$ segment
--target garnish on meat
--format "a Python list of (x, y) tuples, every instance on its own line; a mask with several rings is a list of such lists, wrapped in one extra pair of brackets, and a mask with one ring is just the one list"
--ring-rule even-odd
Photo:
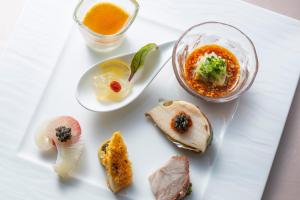
[(190, 116), (184, 112), (179, 112), (178, 114), (174, 116), (174, 117), (171, 121), (171, 127), (176, 131), (180, 133), (182, 133), (186, 132), (189, 128), (190, 127), (192, 126), (192, 121)]
[(205, 115), (201, 112), (199, 108), (192, 104), (184, 101), (166, 101), (159, 103), (159, 105), (153, 108), (149, 111), (144, 114), (152, 119), (152, 120), (161, 130), (167, 137), (167, 138), (179, 147), (191, 150), (198, 152), (205, 152), (212, 139), (212, 129), (210, 123)]
[(172, 156), (166, 164), (152, 174), (149, 178), (149, 180), (153, 194), (155, 195), (156, 200), (178, 200), (184, 198), (192, 192), (189, 173), (189, 162), (187, 158), (183, 156)]

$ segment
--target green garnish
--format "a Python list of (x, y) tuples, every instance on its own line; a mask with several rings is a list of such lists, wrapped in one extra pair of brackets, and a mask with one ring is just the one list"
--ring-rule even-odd
[(141, 48), (141, 49), (137, 51), (133, 58), (131, 62), (131, 67), (130, 65), (131, 71), (131, 73), (129, 77), (128, 81), (130, 81), (135, 73), (136, 73), (139, 68), (143, 66), (147, 55), (151, 52), (159, 48), (158, 47), (155, 43), (149, 43)]
[(224, 85), (227, 73), (226, 72), (226, 63), (224, 59), (218, 56), (214, 53), (210, 53), (203, 56), (197, 65), (195, 72), (196, 78), (202, 79), (214, 85)]
[(192, 184), (191, 182), (186, 193), (186, 196), (191, 194), (192, 192)]

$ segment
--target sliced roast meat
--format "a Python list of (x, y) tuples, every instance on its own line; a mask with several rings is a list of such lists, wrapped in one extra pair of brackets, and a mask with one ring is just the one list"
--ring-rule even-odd
[(149, 177), (149, 181), (151, 186), (151, 189), (157, 200), (176, 200), (183, 199), (190, 191), (191, 184), (189, 174), (189, 162), (187, 158), (183, 156), (173, 156), (166, 164), (156, 171)]

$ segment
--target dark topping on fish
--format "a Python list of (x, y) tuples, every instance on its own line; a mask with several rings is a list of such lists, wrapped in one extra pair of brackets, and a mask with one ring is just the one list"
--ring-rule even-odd
[(180, 133), (182, 133), (186, 132), (189, 128), (190, 127), (192, 126), (192, 121), (190, 116), (184, 112), (179, 112), (171, 121), (171, 127), (176, 131)]
[(71, 139), (72, 136), (71, 132), (71, 128), (65, 127), (66, 126), (61, 126), (55, 129), (56, 133), (56, 135), (57, 139), (61, 142), (65, 142)]

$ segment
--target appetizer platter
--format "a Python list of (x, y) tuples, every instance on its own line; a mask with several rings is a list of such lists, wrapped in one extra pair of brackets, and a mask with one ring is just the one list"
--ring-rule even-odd
[[(18, 147), (17, 155), (26, 165), (33, 166), (32, 176), (46, 180), (49, 191), (57, 191), (57, 194), (45, 193), (48, 198), (54, 197), (79, 199), (81, 194), (90, 199), (145, 199), (171, 200), (176, 199), (220, 199), (219, 195), (234, 199), (241, 197), (241, 190), (237, 185), (246, 177), (261, 175), (256, 170), (245, 172), (239, 168), (235, 172), (233, 164), (244, 166), (250, 162), (253, 157), (242, 149), (229, 144), (240, 135), (231, 129), (242, 130), (246, 121), (253, 125), (253, 114), (249, 111), (250, 119), (240, 118), (241, 114), (247, 107), (240, 107), (250, 95), (259, 95), (257, 87), (252, 89), (256, 76), (260, 74), (259, 64), (261, 59), (258, 55), (256, 44), (243, 29), (232, 24), (219, 21), (201, 21), (183, 29), (172, 28), (140, 16), (140, 5), (136, 0), (116, 1), (96, 1), (82, 0), (76, 5), (73, 15), (75, 24), (72, 28), (59, 60), (51, 70), (53, 74), (47, 83), (44, 92), (41, 96)], [(244, 181), (241, 185), (257, 192), (248, 199), (256, 199), (263, 189), (265, 178), (256, 178), (257, 183)], [(222, 180), (229, 184), (228, 188), (218, 188), (222, 185)], [(249, 144), (241, 137), (240, 146)], [(226, 189), (233, 191), (236, 185), (236, 193), (225, 192)], [(296, 76), (289, 79), (295, 84)], [(260, 191), (253, 189), (258, 183)], [(265, 142), (261, 135), (259, 141)], [(268, 162), (273, 161), (270, 155)], [(240, 158), (235, 152), (241, 153)], [(251, 108), (251, 102), (246, 104)], [(223, 173), (224, 168), (228, 173)]]

